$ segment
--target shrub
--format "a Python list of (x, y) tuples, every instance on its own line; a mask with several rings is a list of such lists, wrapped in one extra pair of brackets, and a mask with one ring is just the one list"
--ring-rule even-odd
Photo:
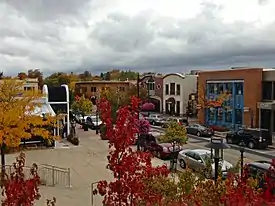
[(165, 131), (164, 135), (159, 137), (159, 141), (162, 142), (173, 142), (175, 141), (181, 144), (186, 144), (188, 140), (187, 131), (186, 133), (186, 128), (176, 122), (169, 122), (168, 126), (165, 130)]
[(153, 103), (147, 102), (143, 104), (141, 108), (143, 111), (150, 111), (155, 109), (155, 105)]

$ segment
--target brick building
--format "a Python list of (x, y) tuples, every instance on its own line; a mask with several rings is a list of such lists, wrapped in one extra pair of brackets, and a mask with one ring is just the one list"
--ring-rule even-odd
[(80, 81), (82, 82), (77, 82), (75, 85), (75, 89), (76, 95), (82, 96), (80, 95), (85, 95), (85, 97), (90, 98), (94, 96), (96, 97), (100, 95), (101, 91), (105, 89), (114, 89), (120, 92), (128, 92), (131, 85), (131, 82), (127, 81)]
[(238, 68), (236, 69), (213, 71), (208, 71), (200, 72), (198, 77), (199, 97), (209, 100), (216, 100), (220, 93), (226, 92), (231, 94), (227, 100), (223, 102), (223, 106), (218, 108), (210, 108), (205, 105), (199, 105), (198, 117), (201, 124), (214, 125), (230, 128), (235, 130), (245, 125), (248, 126), (259, 126), (259, 110), (257, 107), (258, 102), (261, 102), (262, 98), (262, 84), (263, 68)]
[(160, 74), (156, 74), (152, 73), (154, 74), (147, 74), (140, 77), (140, 79), (141, 87), (146, 88), (148, 93), (148, 97), (149, 101), (153, 103), (155, 105), (155, 109), (154, 112), (161, 112), (163, 111), (163, 107), (162, 103), (163, 99), (163, 76)]

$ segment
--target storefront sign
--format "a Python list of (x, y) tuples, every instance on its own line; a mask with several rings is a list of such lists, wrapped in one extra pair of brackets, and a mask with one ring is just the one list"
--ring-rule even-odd
[(274, 108), (273, 103), (265, 102), (258, 102), (257, 108), (258, 107), (260, 109), (264, 109), (271, 110), (272, 108), (273, 106)]

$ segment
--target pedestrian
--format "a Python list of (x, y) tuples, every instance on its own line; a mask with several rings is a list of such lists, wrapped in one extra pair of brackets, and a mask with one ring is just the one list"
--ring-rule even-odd
[(65, 123), (65, 125), (63, 127), (62, 134), (62, 138), (66, 138), (67, 136), (67, 123)]

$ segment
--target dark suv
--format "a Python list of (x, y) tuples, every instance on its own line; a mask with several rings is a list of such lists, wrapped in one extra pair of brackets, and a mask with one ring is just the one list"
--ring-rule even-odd
[(264, 149), (268, 147), (268, 139), (269, 135), (268, 130), (255, 128), (245, 128), (235, 131), (237, 132), (228, 133), (226, 137), (227, 143), (231, 144), (235, 144), (240, 145), (241, 142), (243, 141), (248, 148), (252, 149), (256, 148), (259, 149)]
[[(255, 161), (257, 162), (253, 162), (246, 165), (248, 176), (258, 180), (258, 187), (264, 189), (266, 175), (267, 175), (270, 181), (268, 183), (273, 185), (275, 180), (275, 175), (274, 173), (270, 171), (270, 169), (272, 166), (271, 162), (265, 161)], [(275, 192), (275, 190), (274, 188), (272, 192)]]

